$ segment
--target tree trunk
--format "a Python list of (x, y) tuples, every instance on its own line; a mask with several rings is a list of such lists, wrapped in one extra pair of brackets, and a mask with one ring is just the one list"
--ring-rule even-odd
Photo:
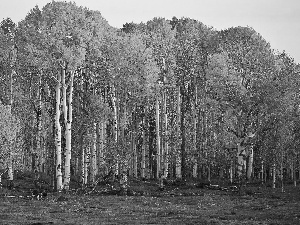
[(264, 182), (264, 162), (262, 159), (261, 166), (261, 181), (263, 185)]
[(146, 132), (145, 128), (146, 130), (145, 125), (145, 117), (144, 120), (144, 128), (142, 132), (143, 132), (142, 136), (143, 134), (142, 152), (141, 167), (141, 178), (145, 178), (146, 176), (145, 177), (146, 163), (146, 136), (145, 132)]
[(91, 154), (91, 165), (91, 179), (90, 179), (92, 183), (94, 183), (96, 178), (97, 172), (97, 123), (94, 122), (93, 124), (92, 135), (93, 136), (92, 140), (92, 144), (91, 149), (92, 149)]
[(297, 154), (295, 158), (293, 161), (293, 166), (292, 164), (293, 172), (292, 170), (293, 178), (294, 185), (296, 188), (297, 184), (296, 171), (295, 164), (296, 166)]
[(56, 185), (57, 191), (61, 191), (63, 187), (62, 180), (62, 169), (61, 150), (61, 134), (60, 115), (60, 103), (61, 89), (60, 91), (61, 85), (61, 74), (58, 74), (58, 81), (56, 85), (55, 92), (56, 90), (56, 102), (55, 125), (55, 135), (56, 155)]
[(105, 122), (102, 121), (100, 124), (100, 136), (99, 134), (100, 138), (99, 143), (100, 145), (98, 151), (99, 160), (97, 161), (99, 161), (99, 165), (98, 170), (104, 174), (103, 168), (104, 162), (104, 145), (105, 139), (104, 141), (105, 136), (104, 133), (105, 128), (104, 126)]
[(247, 180), (250, 180), (251, 178), (252, 173), (253, 169), (253, 159), (254, 155), (253, 157), (254, 153), (253, 150), (253, 146), (250, 147), (250, 152), (248, 164), (247, 175)]
[(163, 176), (166, 178), (168, 177), (169, 157), (169, 152), (168, 135), (168, 122), (167, 105), (167, 93), (165, 89), (164, 91), (164, 99), (163, 103), (164, 119), (164, 156), (163, 160), (164, 164), (164, 172)]
[(42, 144), (43, 142), (42, 154), (43, 152), (42, 159), (42, 172), (46, 174), (50, 173), (49, 172), (49, 162), (48, 164), (47, 159), (49, 159), (49, 150), (47, 148), (46, 141), (47, 135), (48, 134), (44, 133), (43, 140)]
[(38, 98), (37, 115), (37, 127), (36, 146), (36, 151), (34, 155), (36, 156), (35, 161), (38, 164), (34, 166), (36, 170), (41, 171), (42, 169), (42, 164), (43, 164), (41, 143), (42, 137), (41, 139), (42, 125), (42, 105), (41, 92), (42, 78), (42, 74), (40, 74), (39, 78), (38, 91), (37, 96), (38, 94)]
[(138, 158), (136, 144), (136, 139), (135, 135), (137, 134), (134, 134), (133, 139), (133, 173), (135, 178), (139, 177), (138, 176)]
[(160, 177), (161, 167), (161, 151), (160, 146), (161, 148), (160, 141), (160, 115), (159, 102), (159, 98), (157, 95), (156, 100), (156, 142), (157, 154), (156, 152), (157, 166), (156, 177), (158, 178)]
[(186, 106), (184, 105), (185, 103), (185, 97), (183, 93), (184, 91), (182, 90), (181, 110), (180, 121), (180, 126), (181, 144), (181, 170), (182, 178), (185, 179), (187, 175), (186, 166), (186, 138), (185, 121), (185, 116)]
[(194, 158), (193, 163), (193, 178), (197, 178), (198, 176), (197, 172), (198, 170), (198, 165), (197, 160), (198, 159)]
[[(12, 183), (14, 179), (13, 162), (13, 144), (15, 140), (10, 138), (9, 145), (10, 150), (9, 148), (8, 169), (8, 179), (10, 183)], [(10, 76), (10, 113), (12, 116), (13, 99), (13, 76), (14, 70), (12, 70)], [(12, 68), (12, 65), (11, 66)]]
[[(196, 86), (195, 87), (195, 95), (194, 97), (193, 112), (193, 146), (194, 155), (198, 156), (197, 147), (197, 113), (197, 100), (198, 102), (197, 94), (198, 96), (197, 90), (197, 86)], [(193, 167), (193, 177), (196, 178), (197, 178), (198, 175), (197, 174), (198, 168), (197, 170), (198, 164), (198, 157), (195, 157)], [(195, 85), (196, 85), (196, 80), (195, 78)]]
[(230, 178), (230, 182), (232, 185), (233, 181), (233, 163), (231, 159), (230, 166), (230, 172), (229, 170)]
[(281, 158), (280, 167), (280, 171), (281, 175), (280, 173), (281, 183), (281, 192), (284, 192), (284, 188), (283, 179), (284, 178), (283, 175), (283, 152), (281, 152)]
[(67, 88), (65, 82), (65, 72), (63, 72), (63, 77), (62, 81), (63, 87), (63, 107), (65, 126), (66, 128), (65, 133), (66, 145), (65, 154), (64, 183), (64, 189), (69, 190), (70, 181), (71, 155), (71, 135), (72, 115), (72, 106), (73, 86), (74, 72), (71, 72), (70, 77), (70, 86), (68, 102), (68, 107), (67, 104), (67, 95), (66, 90)]
[[(181, 102), (180, 87), (178, 87), (177, 98), (177, 133), (179, 137), (180, 135), (180, 130), (181, 124), (180, 126), (181, 118)], [(177, 149), (176, 150), (176, 166), (175, 164), (176, 170), (176, 178), (177, 178), (181, 179), (182, 177), (181, 165), (180, 150), (179, 151), (180, 147), (179, 140), (177, 140), (178, 145), (176, 145)]]
[(276, 166), (275, 161), (272, 168), (272, 179), (273, 177), (272, 182), (272, 187), (273, 189), (276, 188)]
[[(13, 182), (14, 178), (13, 167), (13, 158), (11, 150), (9, 154), (8, 165), (8, 179), (10, 183)], [(13, 140), (11, 140), (9, 145), (10, 145), (11, 148), (13, 145)]]
[(88, 155), (86, 147), (83, 150), (82, 154), (83, 156), (83, 172), (82, 170), (83, 174), (83, 186), (85, 186), (87, 184), (88, 180)]
[[(112, 102), (114, 115), (114, 132), (113, 130), (115, 146), (117, 147), (118, 141), (118, 105), (117, 92), (114, 86), (112, 88)], [(117, 154), (115, 158), (116, 159), (115, 166), (115, 174), (118, 175), (119, 173), (119, 156), (118, 152), (115, 154)], [(117, 149), (115, 150), (117, 151)]]
[(241, 142), (240, 140), (237, 146), (237, 152), (238, 166), (237, 171), (239, 179), (241, 179), (243, 174), (245, 170), (245, 159), (244, 161), (245, 153), (245, 147), (241, 146)]

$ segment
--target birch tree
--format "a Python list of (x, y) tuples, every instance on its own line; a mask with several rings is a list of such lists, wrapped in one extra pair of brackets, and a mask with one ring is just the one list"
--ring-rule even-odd
[[(56, 139), (57, 157), (56, 170), (58, 182), (57, 183), (57, 189), (60, 190), (63, 188), (68, 189), (70, 180), (71, 141), (72, 108), (73, 88), (74, 73), (82, 66), (85, 59), (87, 46), (89, 42), (92, 38), (94, 33), (98, 34), (99, 30), (97, 26), (105, 23), (100, 22), (102, 18), (99, 14), (90, 12), (89, 10), (79, 7), (72, 3), (53, 2), (46, 5), (41, 12), (38, 8), (34, 9), (21, 24), (21, 27), (24, 31), (24, 37), (27, 41), (23, 48), (29, 52), (30, 57), (34, 59), (35, 65), (51, 71), (56, 71), (56, 74), (50, 75), (56, 83)], [(61, 105), (62, 107), (62, 115), (64, 116), (66, 145), (65, 152), (66, 156), (64, 168), (64, 180), (62, 185), (60, 178), (62, 165), (60, 161), (61, 149), (60, 138), (60, 127), (59, 122)], [(34, 26), (27, 28), (26, 23), (33, 24)], [(88, 23), (96, 19), (98, 20), (99, 24), (95, 22)], [(41, 61), (41, 64), (36, 63)]]

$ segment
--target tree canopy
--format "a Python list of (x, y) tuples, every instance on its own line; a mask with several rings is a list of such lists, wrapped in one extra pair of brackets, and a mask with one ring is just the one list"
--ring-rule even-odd
[[(285, 156), (281, 163), (291, 170), (299, 172), (299, 84), (300, 66), (285, 52), (275, 52), (266, 40), (251, 27), (233, 27), (219, 31), (191, 18), (154, 18), (146, 23), (124, 23), (122, 30), (111, 27), (100, 13), (68, 2), (53, 1), (40, 9), (36, 5), (23, 20), (16, 24), (8, 18), (1, 22), (0, 37), (0, 141), (23, 143), (17, 154), (23, 157), (23, 169), (38, 167), (40, 171), (50, 175), (68, 171), (80, 181), (86, 183), (89, 176), (93, 183), (97, 175), (106, 174), (111, 170), (118, 174), (123, 172), (136, 177), (158, 178), (162, 176), (179, 178), (221, 176), (241, 178), (247, 169), (250, 178), (261, 176), (267, 171), (257, 172), (261, 167), (271, 169), (280, 165), (279, 153)], [(10, 148), (0, 148), (1, 154), (14, 150)], [(65, 174), (64, 180), (69, 180), (69, 175)], [(63, 161), (56, 161), (61, 155)], [(293, 168), (288, 167), (293, 160)]]

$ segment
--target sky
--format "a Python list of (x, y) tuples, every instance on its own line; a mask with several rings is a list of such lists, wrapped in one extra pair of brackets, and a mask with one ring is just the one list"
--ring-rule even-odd
[[(249, 26), (253, 28), (262, 35), (265, 40), (270, 43), (273, 49), (281, 51), (285, 50), (290, 56), (294, 58), (296, 63), (300, 63), (300, 0), (72, 0), (79, 6), (84, 6), (90, 9), (100, 11), (102, 15), (108, 22), (112, 26), (119, 28), (126, 22), (136, 22), (134, 23), (146, 22), (156, 17), (162, 17), (170, 20), (174, 15), (178, 18), (185, 17), (198, 20), (207, 25), (219, 30), (237, 26)], [(16, 23), (24, 19), (28, 12), (37, 5), (41, 8), (52, 0), (0, 0), (0, 20), (9, 17)]]

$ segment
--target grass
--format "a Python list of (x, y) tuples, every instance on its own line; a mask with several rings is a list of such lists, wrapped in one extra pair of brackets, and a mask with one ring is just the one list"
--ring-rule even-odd
[(243, 193), (227, 191), (203, 189), (196, 188), (194, 185), (188, 184), (184, 186), (167, 186), (163, 191), (158, 191), (158, 185), (153, 181), (149, 182), (134, 180), (129, 181), (130, 188), (136, 193), (143, 193), (143, 196), (128, 196), (106, 195), (100, 194), (108, 187), (104, 185), (98, 186), (94, 192), (90, 194), (85, 194), (88, 192), (67, 193), (62, 195), (66, 198), (61, 201), (57, 201), (62, 194), (56, 193), (49, 193), (46, 199), (42, 200), (33, 199), (24, 195), (22, 188), (18, 190), (8, 190), (3, 187), (0, 191), (0, 224), (20, 224), (25, 225), (58, 224), (85, 224), (89, 225), (98, 224), (205, 224), (211, 225), (228, 224), (281, 224), (300, 224), (300, 202), (299, 187), (287, 186), (283, 194), (280, 188), (274, 190), (266, 187), (261, 188), (248, 186)]

